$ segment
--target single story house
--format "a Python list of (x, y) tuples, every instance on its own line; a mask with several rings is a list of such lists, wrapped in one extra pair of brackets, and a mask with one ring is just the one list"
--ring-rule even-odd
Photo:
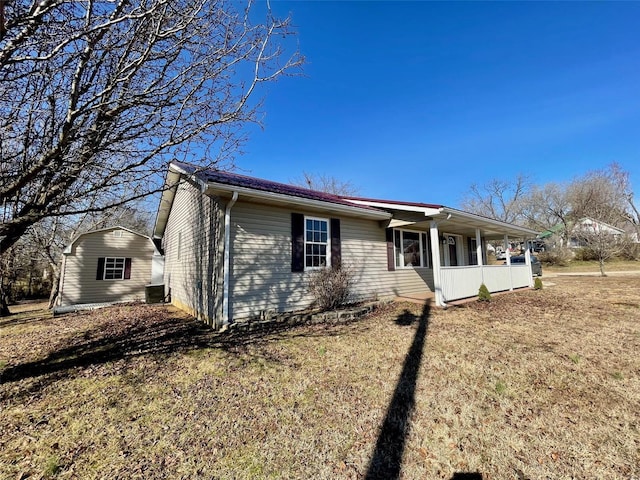
[[(585, 217), (580, 219), (570, 226), (569, 233), (567, 237), (567, 247), (573, 249), (587, 247), (585, 237), (596, 235), (600, 235), (611, 238), (612, 242), (617, 242), (627, 233), (622, 229), (616, 227), (590, 217)], [(565, 228), (563, 224), (559, 224), (539, 234), (538, 238), (550, 243), (555, 235), (559, 240), (561, 247), (565, 242), (564, 236)]]
[(313, 269), (349, 265), (355, 274), (353, 300), (401, 296), (424, 292), (434, 292), (436, 303), (442, 306), (451, 300), (476, 296), (482, 282), (493, 292), (532, 286), (530, 261), (522, 265), (487, 265), (485, 244), (490, 240), (514, 238), (534, 238), (538, 232), (441, 205), (362, 198), (350, 198), (212, 169), (200, 169), (184, 163), (171, 162), (154, 229), (154, 239), (161, 242), (165, 254), (164, 287), (173, 304), (219, 328), (229, 324), (278, 312), (294, 311), (310, 306), (313, 300), (308, 293), (308, 275)]
[(59, 292), (57, 304), (61, 307), (80, 304), (140, 301), (145, 299), (145, 288), (152, 284), (163, 284), (163, 257), (151, 238), (123, 227), (117, 226), (83, 233), (77, 236), (64, 250), (61, 271)]

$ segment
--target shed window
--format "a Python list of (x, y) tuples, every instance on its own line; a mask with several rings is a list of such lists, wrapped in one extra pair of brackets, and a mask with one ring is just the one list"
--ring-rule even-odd
[(96, 279), (99, 280), (125, 280), (131, 278), (131, 258), (111, 257), (102, 257), (98, 259), (98, 269)]

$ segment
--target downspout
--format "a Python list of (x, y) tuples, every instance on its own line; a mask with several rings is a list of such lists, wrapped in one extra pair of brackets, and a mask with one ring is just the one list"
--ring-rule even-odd
[(229, 325), (229, 289), (230, 267), (230, 239), (231, 235), (230, 228), (230, 221), (231, 209), (238, 199), (238, 192), (234, 191), (231, 199), (227, 204), (225, 208), (224, 227), (224, 242), (223, 265), (223, 300), (222, 304), (223, 316), (222, 330), (226, 329)]

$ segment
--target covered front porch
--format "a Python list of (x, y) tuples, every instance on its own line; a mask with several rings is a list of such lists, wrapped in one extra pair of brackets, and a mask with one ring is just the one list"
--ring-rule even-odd
[[(476, 296), (481, 284), (485, 285), (491, 293), (506, 291), (533, 286), (530, 251), (526, 250), (524, 264), (511, 264), (508, 246), (511, 239), (523, 240), (526, 246), (526, 239), (535, 238), (537, 232), (526, 228), (513, 225), (461, 211), (443, 207), (441, 212), (431, 217), (428, 221), (432, 250), (431, 259), (433, 263), (435, 303), (442, 307), (451, 301)], [(487, 259), (487, 243), (495, 240), (504, 242), (506, 253), (505, 265), (489, 265)], [(468, 246), (468, 253), (460, 258), (460, 252), (464, 250), (465, 239)], [(463, 246), (457, 245), (462, 240)]]
[[(524, 264), (511, 265), (508, 247), (505, 265), (488, 265), (487, 244), (493, 241), (503, 242), (506, 248), (512, 239), (522, 241), (526, 246), (526, 240), (536, 238), (537, 231), (444, 206), (423, 204), (411, 204), (368, 200), (365, 204), (388, 210), (393, 216), (385, 226), (392, 231), (393, 247), (396, 268), (426, 267), (433, 269), (433, 297), (437, 306), (446, 306), (448, 302), (476, 296), (482, 283), (492, 293), (533, 286), (530, 251), (526, 251)], [(429, 261), (416, 260), (421, 255)], [(410, 232), (421, 232), (418, 237)], [(414, 239), (419, 237), (419, 246)], [(418, 247), (421, 253), (415, 254)]]

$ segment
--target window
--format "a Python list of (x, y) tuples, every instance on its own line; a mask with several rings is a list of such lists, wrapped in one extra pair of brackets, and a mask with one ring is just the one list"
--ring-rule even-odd
[(117, 280), (124, 279), (125, 263), (125, 258), (110, 258), (105, 258), (104, 275), (104, 280)]
[(131, 278), (131, 274), (132, 258), (106, 257), (100, 257), (98, 260), (98, 265), (96, 277), (96, 280), (126, 280)]
[(182, 240), (182, 231), (178, 232), (177, 243), (177, 260), (181, 260)]
[(301, 213), (291, 212), (291, 272), (303, 272), (307, 269), (316, 269), (325, 267), (340, 268), (342, 256), (341, 247), (341, 234), (340, 219), (336, 218), (329, 219), (308, 217)]
[(425, 233), (396, 229), (394, 231), (394, 250), (395, 264), (397, 268), (410, 267), (428, 267), (428, 248), (427, 237)]
[(305, 217), (305, 231), (304, 235), (305, 243), (305, 268), (320, 268), (328, 266), (329, 239), (328, 224), (329, 223), (327, 219), (309, 217)]

